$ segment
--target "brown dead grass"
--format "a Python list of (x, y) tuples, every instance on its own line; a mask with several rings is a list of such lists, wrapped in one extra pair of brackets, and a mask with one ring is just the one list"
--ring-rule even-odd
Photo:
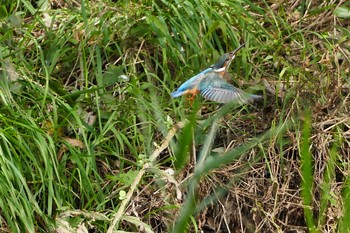
[[(325, 47), (325, 43), (313, 33), (309, 33), (311, 30), (340, 36), (335, 25), (350, 26), (350, 21), (337, 21), (330, 10), (318, 15), (308, 15), (308, 11), (313, 10), (314, 4), (307, 7), (304, 16), (294, 13), (295, 4), (286, 2), (286, 8), (290, 14), (288, 21), (296, 30), (301, 29), (305, 30), (305, 36), (314, 47), (318, 49), (313, 56), (306, 60), (301, 59), (300, 49), (292, 42), (287, 46), (291, 48), (289, 56), (285, 57), (287, 61), (302, 72), (308, 73), (310, 79), (290, 82), (286, 88), (286, 83), (277, 81), (267, 75), (262, 80), (266, 88), (268, 97), (264, 107), (251, 108), (246, 118), (244, 112), (238, 117), (226, 117), (222, 122), (223, 127), (219, 130), (214, 148), (229, 150), (269, 128), (272, 122), (278, 122), (283, 111), (285, 120), (290, 119), (303, 120), (303, 110), (308, 109), (312, 111), (312, 133), (311, 142), (314, 161), (314, 192), (313, 209), (316, 216), (320, 207), (320, 199), (326, 166), (330, 156), (330, 151), (337, 137), (342, 137), (337, 164), (344, 164), (336, 168), (336, 177), (331, 183), (330, 205), (328, 205), (325, 218), (320, 230), (324, 232), (334, 232), (342, 211), (339, 207), (343, 205), (340, 198), (344, 178), (348, 173), (348, 169), (350, 150), (349, 144), (350, 140), (350, 85), (342, 77), (349, 75), (350, 70), (348, 45), (342, 44), (335, 46), (333, 52)], [(298, 147), (301, 135), (295, 132), (289, 131), (285, 137), (286, 143), (281, 146), (272, 141), (267, 145), (263, 145), (269, 148), (265, 158), (259, 158), (259, 162), (249, 165), (252, 161), (257, 160), (257, 149), (252, 150), (249, 154), (232, 164), (212, 173), (203, 180), (200, 186), (200, 200), (215, 192), (217, 187), (227, 187), (227, 193), (216, 202), (203, 211), (196, 217), (198, 228), (206, 232), (308, 232), (304, 218), (303, 206), (300, 194), (301, 177), (300, 170), (301, 165)], [(166, 229), (164, 225), (171, 225), (173, 220), (172, 216), (167, 210), (151, 218), (150, 222), (157, 232), (162, 232)], [(149, 212), (164, 205), (166, 199), (159, 194), (150, 195), (141, 202), (154, 203), (150, 205), (141, 205)], [(178, 176), (180, 184), (189, 177), (194, 164), (190, 164), (186, 170)], [(282, 110), (280, 105), (288, 92), (294, 92), (295, 97), (288, 99), (287, 109)], [(173, 193), (171, 186), (167, 186), (165, 192)], [(277, 10), (279, 6), (272, 4), (270, 9)], [(277, 102), (275, 98), (276, 87), (279, 91)], [(310, 88), (310, 84), (317, 87)]]
[[(350, 152), (350, 81), (341, 77), (350, 75), (349, 50), (350, 44), (341, 44), (334, 47), (333, 52), (326, 47), (325, 42), (312, 32), (325, 33), (330, 34), (329, 40), (336, 40), (342, 37), (336, 26), (350, 27), (350, 21), (340, 21), (333, 16), (332, 9), (319, 14), (310, 15), (309, 12), (315, 8), (327, 4), (313, 1), (306, 8), (303, 15), (294, 10), (300, 1), (282, 1), (270, 5), (271, 10), (277, 14), (281, 5), (286, 9), (287, 21), (295, 31), (302, 31), (304, 36), (318, 51), (302, 60), (300, 44), (286, 39), (279, 55), (282, 60), (307, 75), (302, 77), (294, 76), (289, 82), (278, 80), (276, 72), (285, 64), (256, 64), (255, 60), (265, 54), (253, 53), (250, 62), (254, 69), (253, 74), (259, 77), (266, 90), (266, 98), (263, 103), (248, 107), (248, 111), (244, 110), (238, 115), (224, 117), (213, 147), (219, 151), (227, 151), (264, 132), (274, 123), (291, 119), (303, 121), (303, 111), (309, 108), (312, 113), (312, 133), (311, 142), (314, 159), (314, 181), (315, 191), (313, 207), (315, 215), (320, 207), (320, 195), (330, 151), (337, 137), (342, 137), (342, 143), (339, 147), (338, 164), (344, 165), (336, 167), (336, 176), (331, 185), (332, 204), (328, 206), (322, 231), (331, 233), (335, 230), (337, 221), (341, 216), (341, 195), (342, 183), (349, 172), (348, 168)], [(259, 154), (259, 148), (254, 149), (234, 163), (212, 173), (205, 178), (200, 185), (199, 200), (203, 199), (216, 192), (218, 187), (225, 187), (227, 192), (195, 217), (199, 229), (206, 232), (308, 232), (305, 222), (300, 189), (301, 182), (299, 148), (300, 134), (290, 130), (285, 137), (285, 144), (279, 145), (273, 140), (262, 146), (269, 149), (263, 159)], [(175, 184), (151, 177), (144, 179), (145, 182), (137, 192), (127, 209), (126, 214), (140, 217), (143, 221), (151, 225), (155, 232), (166, 232), (173, 223), (177, 212), (177, 208), (184, 201), (177, 198)], [(193, 160), (176, 178), (178, 184), (184, 184), (192, 174), (195, 164)], [(53, 6), (58, 8), (70, 6), (60, 1), (52, 1)], [(326, 3), (340, 5), (345, 1), (333, 1)], [(265, 16), (261, 16), (260, 20), (263, 25)], [(264, 73), (260, 70), (259, 66), (264, 66)], [(174, 209), (162, 207), (174, 205)], [(291, 92), (293, 97), (285, 98)], [(283, 102), (286, 107), (282, 110)], [(269, 31), (269, 25), (265, 26)], [(207, 109), (203, 109), (204, 115)]]

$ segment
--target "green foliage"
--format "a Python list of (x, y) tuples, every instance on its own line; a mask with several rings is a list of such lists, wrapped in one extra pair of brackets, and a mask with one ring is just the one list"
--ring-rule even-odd
[(303, 200), (304, 210), (307, 225), (310, 232), (317, 232), (315, 228), (314, 217), (312, 213), (312, 201), (313, 197), (312, 193), (313, 189), (313, 180), (312, 155), (310, 151), (310, 145), (309, 140), (311, 132), (310, 133), (311, 128), (310, 113), (306, 113), (305, 120), (303, 127), (302, 136), (302, 140), (303, 140), (300, 144), (300, 149), (302, 178), (302, 182), (301, 187), (302, 187), (301, 194)]
[[(300, 160), (301, 187), (305, 221), (310, 231), (322, 231), (327, 224), (327, 213), (330, 208), (339, 208), (343, 217), (333, 220), (339, 232), (346, 232), (349, 227), (347, 221), (350, 212), (346, 149), (349, 144), (346, 132), (349, 124), (341, 118), (348, 115), (347, 88), (349, 69), (349, 30), (342, 23), (338, 27), (321, 29), (314, 23), (330, 14), (338, 19), (347, 18), (347, 4), (336, 7), (328, 3), (316, 8), (304, 1), (299, 4), (241, 1), (205, 1), (201, 0), (181, 1), (89, 1), (5, 1), (0, 8), (0, 229), (9, 232), (43, 232), (63, 230), (76, 232), (78, 228), (104, 233), (111, 227), (115, 212), (121, 209), (121, 202), (130, 198), (132, 210), (124, 208), (116, 231), (165, 231), (183, 232), (187, 229), (202, 230), (196, 215), (218, 201), (216, 194), (225, 196), (235, 181), (249, 179), (243, 174), (238, 174), (234, 181), (223, 180), (224, 187), (208, 189), (208, 197), (201, 197), (200, 184), (218, 170), (224, 170), (250, 153), (257, 155), (238, 171), (251, 171), (264, 157), (266, 178), (284, 186), (288, 176), (284, 169)], [(264, 102), (254, 108), (229, 105), (220, 106), (197, 99), (191, 108), (183, 99), (171, 99), (169, 94), (183, 82), (214, 62), (222, 53), (232, 50), (243, 42), (247, 45), (238, 55), (229, 72), (243, 82), (234, 83), (244, 87), (253, 82), (252, 90), (264, 92)], [(331, 139), (322, 171), (317, 173), (315, 163), (323, 163), (313, 156), (313, 139), (317, 136)], [(150, 161), (150, 155), (154, 153), (178, 123), (187, 119), (188, 123), (171, 140), (155, 161)], [(343, 192), (340, 201), (333, 186), (341, 182)], [(326, 121), (325, 128), (314, 130), (319, 119)], [(281, 161), (281, 171), (275, 173), (272, 162)], [(310, 113), (303, 122), (301, 115), (306, 107), (310, 106)], [(322, 174), (319, 178), (320, 187), (314, 184), (314, 174)], [(277, 221), (262, 230), (276, 230)], [(140, 181), (133, 191), (132, 186), (140, 176)], [(339, 33), (333, 38), (328, 35), (333, 31)], [(336, 125), (333, 132), (329, 120)], [(291, 153), (288, 148), (300, 148)], [(182, 191), (187, 196), (181, 201)], [(316, 134), (324, 131), (326, 136)], [(128, 197), (129, 189), (134, 192)], [(246, 225), (260, 225), (254, 222)]]
[(342, 18), (350, 18), (350, 8), (348, 7), (342, 6), (337, 7), (334, 11), (334, 14), (339, 17)]
[(348, 219), (349, 219), (350, 215), (350, 195), (349, 182), (349, 178), (348, 176), (344, 183), (344, 187), (343, 191), (342, 196), (344, 202), (343, 206), (344, 210), (344, 213), (339, 222), (338, 232), (342, 233), (345, 232), (349, 232), (350, 227)]
[[(188, 224), (193, 214), (194, 214), (199, 210), (196, 207), (198, 200), (197, 201), (198, 189), (198, 185), (203, 177), (214, 170), (224, 166), (231, 163), (240, 158), (253, 148), (259, 145), (267, 142), (279, 134), (284, 134), (290, 123), (283, 124), (275, 128), (271, 128), (269, 131), (253, 140), (242, 145), (218, 157), (212, 156), (211, 153), (212, 149), (213, 141), (217, 132), (218, 123), (219, 119), (218, 117), (229, 110), (229, 108), (224, 108), (219, 112), (213, 116), (214, 122), (209, 133), (206, 137), (204, 144), (199, 156), (199, 160), (195, 169), (194, 174), (188, 185), (188, 193), (186, 201), (180, 211), (180, 216), (171, 232), (188, 232)], [(200, 206), (204, 203), (209, 204), (206, 199), (198, 205)], [(213, 119), (209, 119), (206, 121), (213, 121)], [(217, 200), (213, 200), (214, 204)]]

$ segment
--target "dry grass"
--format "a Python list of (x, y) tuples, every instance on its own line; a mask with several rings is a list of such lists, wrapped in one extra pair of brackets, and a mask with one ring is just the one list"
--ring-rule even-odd
[[(22, 35), (29, 34), (24, 40), (14, 32), (14, 42), (21, 43), (21, 51), (12, 52), (8, 55), (11, 70), (20, 77), (18, 86), (8, 88), (11, 98), (7, 98), (5, 87), (0, 93), (2, 102), (0, 123), (5, 132), (14, 129), (14, 133), (1, 141), (0, 148), (8, 148), (9, 158), (18, 158), (19, 163), (8, 167), (23, 168), (22, 181), (10, 196), (16, 197), (17, 190), (26, 190), (28, 204), (35, 200), (35, 208), (26, 210), (34, 215), (29, 232), (60, 231), (66, 223), (73, 232), (79, 228), (99, 232), (118, 230), (145, 232), (170, 232), (191, 193), (191, 182), (198, 184), (189, 232), (340, 232), (339, 224), (345, 211), (344, 184), (349, 177), (350, 151), (350, 54), (349, 32), (350, 21), (334, 16), (334, 9), (346, 1), (291, 1), (247, 3), (240, 9), (233, 4), (227, 14), (218, 2), (209, 7), (201, 1), (193, 1), (208, 11), (206, 15), (202, 9), (187, 5), (177, 8), (170, 2), (159, 1), (157, 6), (147, 2), (120, 4), (107, 1), (89, 5), (92, 14), (74, 14), (76, 9), (81, 9), (81, 3), (54, 0), (49, 8), (55, 13), (50, 30), (39, 24), (30, 13), (23, 21), (32, 27), (31, 33), (24, 30)], [(220, 51), (228, 50), (239, 38), (246, 43), (246, 52), (240, 53), (234, 67), (235, 86), (252, 87), (265, 96), (263, 101), (227, 112), (219, 120), (214, 116), (224, 108), (211, 103), (201, 103), (192, 108), (178, 100), (170, 100), (169, 94), (174, 87), (215, 59)], [(269, 130), (285, 124), (288, 129), (259, 142), (240, 157), (196, 177), (201, 161), (199, 157), (214, 124), (215, 118), (218, 128), (214, 135), (209, 157), (214, 160), (255, 139)], [(6, 209), (0, 211), (0, 230), (6, 232), (28, 229), (20, 204), (19, 211), (7, 215)], [(304, 177), (305, 155), (303, 148), (305, 140), (312, 156), (312, 177)], [(308, 207), (303, 192), (305, 179), (311, 179), (312, 201)], [(214, 29), (204, 23), (199, 16), (215, 18)], [(39, 137), (44, 134), (42, 141), (17, 137), (27, 135), (28, 131)], [(315, 229), (310, 228), (305, 209), (311, 210)], [(177, 12), (188, 8), (195, 15), (188, 19)], [(185, 145), (184, 160), (179, 162), (178, 145)], [(304, 128), (310, 116), (310, 138), (305, 138)], [(193, 128), (186, 128), (179, 119), (189, 118)], [(24, 146), (12, 147), (10, 143), (24, 142)], [(121, 74), (129, 77), (128, 82), (120, 81)], [(33, 154), (25, 158), (17, 157), (28, 152)], [(48, 157), (36, 157), (47, 150)], [(180, 133), (175, 133), (177, 121), (180, 126)], [(19, 224), (12, 224), (8, 219), (17, 219)], [(55, 170), (46, 176), (45, 172), (51, 168)], [(47, 187), (48, 180), (55, 181)], [(2, 209), (7, 203), (0, 202)], [(42, 127), (47, 123), (49, 130)], [(30, 161), (27, 167), (23, 161)]]

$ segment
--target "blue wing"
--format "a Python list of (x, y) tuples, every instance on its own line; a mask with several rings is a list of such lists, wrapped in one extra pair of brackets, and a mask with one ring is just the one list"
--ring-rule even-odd
[(236, 102), (238, 104), (245, 104), (255, 99), (262, 98), (260, 96), (249, 94), (245, 92), (240, 89), (235, 87), (224, 80), (217, 74), (213, 73), (202, 79), (199, 85), (199, 90), (204, 98), (213, 101), (220, 103)]
[(181, 96), (185, 94), (187, 90), (190, 90), (195, 88), (199, 85), (200, 81), (204, 78), (206, 74), (210, 73), (212, 70), (212, 68), (209, 68), (194, 76), (185, 82), (175, 91), (171, 93), (171, 96), (174, 98)]

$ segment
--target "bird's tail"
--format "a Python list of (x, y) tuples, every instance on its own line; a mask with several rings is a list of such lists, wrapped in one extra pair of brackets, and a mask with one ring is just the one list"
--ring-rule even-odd
[(248, 102), (252, 103), (253, 102), (259, 100), (263, 98), (263, 96), (259, 95), (249, 94), (248, 98)]
[(172, 98), (174, 98), (182, 96), (185, 92), (183, 91), (175, 91), (171, 93)]
[(261, 99), (264, 97), (260, 95), (249, 94), (251, 95), (249, 96), (250, 98), (256, 100)]

